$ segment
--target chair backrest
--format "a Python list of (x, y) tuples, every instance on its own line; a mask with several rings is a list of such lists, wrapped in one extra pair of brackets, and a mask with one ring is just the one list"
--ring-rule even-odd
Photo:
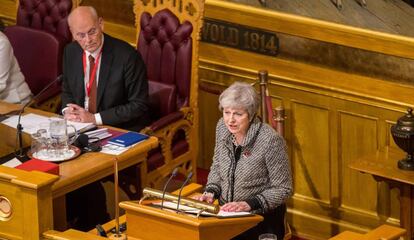
[(72, 8), (72, 0), (20, 0), (19, 2), (16, 20), (17, 25), (36, 29), (40, 29), (54, 34), (60, 36), (68, 42), (72, 40), (72, 37), (67, 22), (67, 18)]
[(150, 98), (149, 100), (149, 104), (151, 108), (151, 119), (156, 120), (173, 112), (176, 111), (176, 98), (177, 100), (176, 91), (176, 86), (172, 84), (165, 84), (161, 82), (149, 81), (149, 94)]
[[(14, 53), (27, 83), (33, 94), (37, 94), (48, 84), (59, 76), (62, 72), (62, 66), (63, 48), (66, 40), (44, 31), (20, 26), (10, 26), (5, 28), (4, 33), (8, 38), (13, 48)], [(50, 97), (55, 95), (60, 92), (60, 87), (57, 85), (53, 87), (40, 97), (39, 102)]]
[(202, 24), (201, 19), (204, 5), (202, 0), (165, 1), (155, 0), (135, 0), (134, 10), (136, 17), (136, 24), (138, 28), (137, 44), (137, 48), (146, 63), (148, 79), (152, 82), (156, 82), (176, 87), (176, 110), (185, 107), (197, 107), (198, 69), (198, 45), (199, 35)]
[(272, 100), (269, 95), (268, 86), (268, 72), (265, 70), (260, 70), (258, 73), (258, 79), (260, 87), (260, 93), (261, 103), (260, 107), (262, 119), (265, 122), (271, 125), (280, 135), (284, 137), (284, 133), (285, 111), (283, 106), (279, 106), (275, 108), (272, 107)]

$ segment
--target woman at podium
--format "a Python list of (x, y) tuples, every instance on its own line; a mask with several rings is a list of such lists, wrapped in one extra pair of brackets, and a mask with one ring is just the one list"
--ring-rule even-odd
[(284, 139), (269, 125), (261, 122), (256, 115), (259, 105), (259, 97), (253, 87), (246, 83), (236, 82), (224, 91), (219, 98), (219, 107), (223, 114), (222, 118), (218, 121), (216, 129), (216, 140), (213, 161), (204, 193), (197, 200), (212, 202), (217, 198), (222, 210), (231, 212), (246, 211), (262, 215), (265, 219), (255, 227), (234, 238), (238, 240), (244, 239), (255, 240), (261, 233), (275, 233), (279, 239), (283, 239), (284, 233), (284, 216), (286, 209), (284, 202), (292, 195), (292, 182), (290, 168)]

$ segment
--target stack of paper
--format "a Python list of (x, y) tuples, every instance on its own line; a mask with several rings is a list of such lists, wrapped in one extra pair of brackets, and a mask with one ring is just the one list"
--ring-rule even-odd
[[(216, 214), (204, 211), (202, 211), (200, 215), (205, 216), (212, 216), (220, 218), (242, 217), (245, 216), (252, 216), (253, 214), (249, 212), (229, 212), (221, 211), (221, 210)], [(194, 214), (198, 214), (201, 210), (193, 207), (191, 207), (180, 204), (179, 208), (182, 212)], [(171, 209), (177, 209), (177, 203), (168, 201), (164, 201), (163, 206), (164, 207)], [(160, 206), (162, 202), (156, 202), (152, 204)]]
[[(78, 133), (82, 133), (87, 131), (96, 127), (96, 125), (92, 123), (85, 123), (79, 122), (67, 121), (68, 126), (69, 125), (73, 125)], [(70, 130), (69, 132), (68, 130), (68, 134), (71, 134)], [(54, 118), (49, 118), (52, 119)]]
[(109, 137), (113, 135), (107, 131), (109, 130), (106, 128), (99, 128), (99, 129), (91, 131), (85, 132), (86, 136), (87, 134), (89, 138), (89, 143), (95, 142)]

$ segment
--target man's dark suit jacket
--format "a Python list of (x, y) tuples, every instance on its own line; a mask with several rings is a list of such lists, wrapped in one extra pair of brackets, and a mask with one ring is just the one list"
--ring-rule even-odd
[[(101, 61), (97, 93), (97, 110), (100, 114), (104, 124), (131, 130), (138, 131), (149, 124), (148, 91), (148, 83), (146, 77), (146, 70), (145, 65), (139, 53), (131, 46), (128, 43), (104, 34), (104, 42), (102, 50)], [(83, 50), (77, 42), (72, 42), (65, 48), (63, 62), (62, 107), (66, 107), (67, 103), (74, 103), (80, 106), (84, 107), (85, 93), (84, 72), (82, 58), (83, 54)]]

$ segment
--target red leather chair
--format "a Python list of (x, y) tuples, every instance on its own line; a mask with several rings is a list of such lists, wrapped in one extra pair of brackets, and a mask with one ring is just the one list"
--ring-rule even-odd
[[(48, 84), (61, 74), (62, 70), (62, 64), (63, 48), (66, 42), (64, 39), (55, 36), (45, 31), (19, 26), (11, 26), (5, 28), (4, 32), (7, 36), (13, 48), (14, 53), (19, 64), (22, 72), (29, 87), (34, 95), (38, 93)], [(56, 84), (38, 98), (38, 103), (41, 103), (53, 96), (55, 96), (60, 93), (60, 86)]]
[[(8, 37), (13, 47), (14, 52), (18, 61), (23, 74), (33, 94), (35, 95), (48, 84), (59, 76), (62, 72), (61, 66), (64, 46), (72, 40), (72, 38), (67, 21), (67, 18), (72, 8), (72, 0), (20, 0), (18, 7), (16, 19), (16, 26), (10, 26), (5, 29), (5, 33)], [(60, 108), (60, 86), (56, 84), (39, 98), (33, 106), (51, 112), (57, 112)]]
[(72, 9), (72, 0), (20, 0), (19, 2), (17, 14), (16, 19), (16, 25), (31, 28), (47, 31), (48, 32), (61, 37), (67, 42), (71, 41), (72, 37), (69, 29), (67, 21), (67, 17)]
[(197, 102), (198, 80), (198, 45), (204, 6), (204, 2), (200, 0), (184, 0), (181, 5), (168, 1), (148, 0), (150, 1), (135, 1), (134, 9), (138, 31), (138, 39), (137, 48), (146, 63), (149, 83), (149, 94), (153, 123), (141, 131), (159, 138), (159, 148), (150, 152), (146, 161), (141, 168), (141, 180), (142, 186), (160, 187), (166, 177), (178, 166), (182, 175), (186, 175), (193, 171), (193, 179), (196, 179), (196, 160), (198, 148), (198, 109)]

